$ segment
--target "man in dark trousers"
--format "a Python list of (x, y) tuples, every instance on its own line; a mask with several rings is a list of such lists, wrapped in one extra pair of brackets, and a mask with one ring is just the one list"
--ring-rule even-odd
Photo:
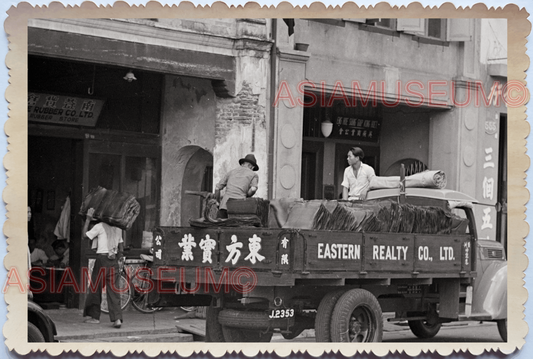
[(101, 311), (100, 312), (102, 290), (103, 284), (101, 280), (97, 280), (101, 272), (105, 281), (107, 299), (110, 319), (113, 323), (113, 327), (120, 328), (123, 320), (120, 299), (120, 295), (118, 286), (120, 274), (119, 269), (119, 261), (123, 254), (123, 242), (121, 229), (102, 222), (95, 224), (88, 232), (89, 224), (93, 219), (94, 209), (90, 208), (87, 212), (86, 219), (83, 230), (84, 238), (92, 239), (92, 248), (96, 250), (96, 258), (91, 277), (91, 282), (97, 284), (95, 291), (90, 288), (85, 302), (84, 313), (84, 317), (91, 317), (85, 320), (85, 323), (99, 324)]
[[(215, 199), (220, 202), (218, 217), (222, 218), (227, 218), (227, 201), (230, 199), (244, 199), (253, 196), (256, 192), (258, 188), (258, 175), (256, 172), (259, 168), (255, 157), (253, 154), (249, 154), (239, 160), (240, 167), (237, 168), (227, 173), (223, 179), (216, 185), (215, 192)], [(220, 200), (220, 192), (224, 187), (226, 190), (222, 200)]]

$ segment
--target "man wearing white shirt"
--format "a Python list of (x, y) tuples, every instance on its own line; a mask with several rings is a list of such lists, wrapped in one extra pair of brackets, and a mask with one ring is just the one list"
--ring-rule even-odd
[(109, 308), (109, 315), (114, 328), (120, 328), (123, 320), (120, 299), (120, 293), (117, 292), (120, 274), (119, 269), (119, 260), (123, 254), (123, 242), (121, 229), (102, 222), (96, 224), (91, 230), (87, 231), (89, 224), (93, 219), (94, 209), (90, 208), (87, 212), (85, 224), (83, 229), (84, 237), (92, 240), (92, 248), (96, 250), (96, 258), (91, 277), (91, 282), (98, 285), (94, 291), (90, 288), (85, 302), (84, 313), (84, 317), (91, 317), (84, 322), (95, 324), (99, 324), (102, 289), (103, 285), (102, 281), (98, 281), (99, 273), (103, 271), (105, 280), (107, 300)]
[(374, 169), (370, 166), (363, 163), (364, 153), (362, 149), (358, 147), (353, 147), (348, 151), (347, 160), (349, 165), (345, 170), (342, 184), (343, 188), (343, 193), (342, 198), (345, 200), (365, 200), (369, 188), (370, 182), (375, 175)]

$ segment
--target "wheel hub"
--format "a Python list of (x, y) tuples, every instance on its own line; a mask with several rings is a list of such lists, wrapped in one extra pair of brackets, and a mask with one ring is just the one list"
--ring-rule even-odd
[(363, 308), (357, 308), (352, 314), (350, 321), (349, 332), (351, 342), (365, 342), (368, 337), (369, 329), (369, 323), (370, 321), (368, 315)]

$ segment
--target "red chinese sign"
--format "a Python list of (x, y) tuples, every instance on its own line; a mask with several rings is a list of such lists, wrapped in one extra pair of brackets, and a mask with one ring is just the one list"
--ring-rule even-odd
[(82, 98), (70, 96), (35, 93), (28, 93), (28, 120), (34, 122), (38, 122), (79, 126), (85, 126), (94, 127), (104, 104), (104, 100), (86, 98)]

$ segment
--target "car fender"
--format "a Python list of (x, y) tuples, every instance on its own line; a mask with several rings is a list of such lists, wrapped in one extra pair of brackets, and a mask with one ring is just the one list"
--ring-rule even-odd
[(507, 262), (503, 261), (497, 261), (490, 263), (481, 276), (476, 279), (474, 291), (473, 304), (473, 314), (483, 314), (488, 315), (493, 319), (503, 319), (507, 318)]
[(55, 324), (39, 305), (28, 299), (28, 321), (32, 323), (39, 328), (44, 337), (47, 342), (54, 342), (55, 340), (54, 336), (57, 335), (57, 332)]

